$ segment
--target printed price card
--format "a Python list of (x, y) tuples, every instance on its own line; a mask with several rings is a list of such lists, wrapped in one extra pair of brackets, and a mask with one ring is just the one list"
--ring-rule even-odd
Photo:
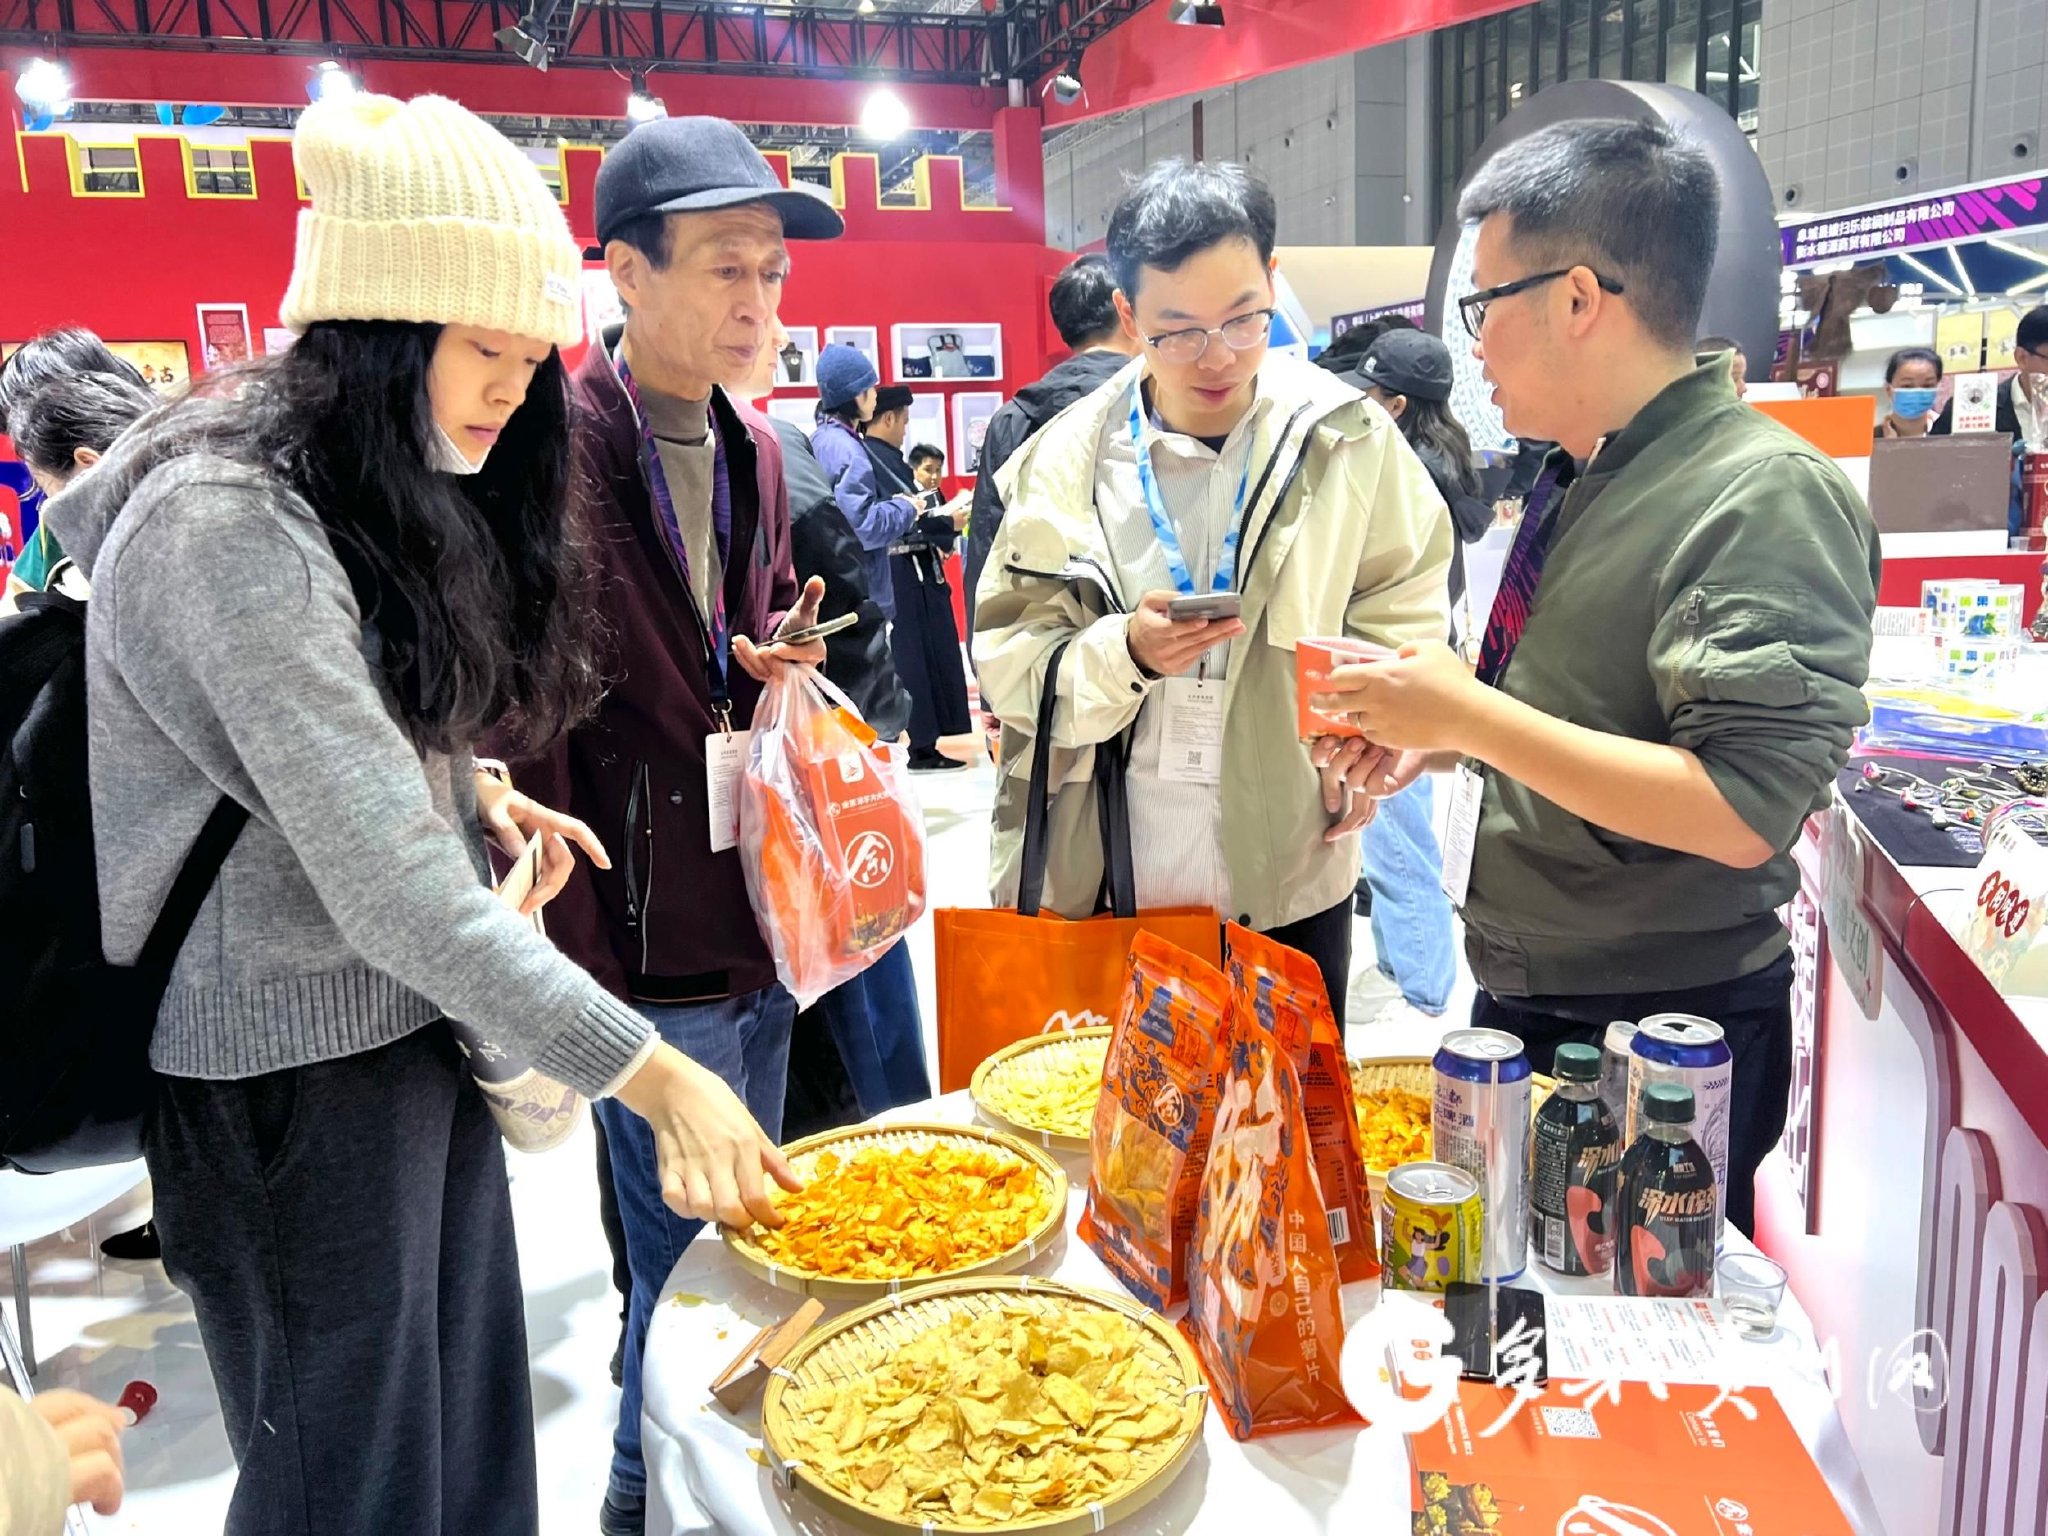
[(1968, 890), (1970, 904), (1960, 939), (1992, 983), (2002, 990), (2016, 963), (2035, 944), (2048, 911), (2048, 851), (2021, 829), (2009, 823), (1994, 827), (1976, 872), (1976, 884)]

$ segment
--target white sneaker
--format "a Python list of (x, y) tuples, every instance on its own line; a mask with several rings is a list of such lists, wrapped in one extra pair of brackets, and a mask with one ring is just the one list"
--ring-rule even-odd
[(1429, 1055), (1434, 1053), (1449, 1025), (1446, 1014), (1429, 1014), (1398, 994), (1362, 1023), (1354, 1024), (1349, 1031), (1353, 1053), (1375, 1056), (1398, 1055)]

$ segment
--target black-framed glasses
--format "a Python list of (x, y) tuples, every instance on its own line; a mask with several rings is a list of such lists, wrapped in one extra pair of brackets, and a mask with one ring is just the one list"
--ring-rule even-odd
[(1195, 327), (1170, 331), (1146, 337), (1147, 343), (1155, 349), (1164, 360), (1178, 364), (1197, 362), (1207, 350), (1212, 337), (1220, 337), (1233, 352), (1254, 349), (1267, 339), (1277, 309), (1266, 308), (1235, 316), (1218, 329)]
[[(1475, 340), (1479, 340), (1488, 308), (1496, 300), (1524, 292), (1566, 276), (1583, 264), (1532, 275), (1467, 295), (1457, 300), (1461, 318), (1469, 336)], [(1618, 280), (1607, 277), (1588, 267), (1600, 289), (1617, 296), (1624, 294), (1624, 285)]]

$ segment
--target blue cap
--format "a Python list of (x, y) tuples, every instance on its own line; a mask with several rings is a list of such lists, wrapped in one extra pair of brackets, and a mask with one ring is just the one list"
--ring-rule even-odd
[(823, 410), (835, 411), (852, 401), (865, 391), (879, 383), (879, 374), (863, 353), (847, 344), (832, 344), (823, 349), (815, 366)]

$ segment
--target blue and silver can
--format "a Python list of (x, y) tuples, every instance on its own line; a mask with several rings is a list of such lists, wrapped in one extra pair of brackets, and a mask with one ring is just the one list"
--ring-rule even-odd
[(1715, 1173), (1718, 1203), (1715, 1236), (1718, 1250), (1727, 1206), (1729, 1133), (1732, 1089), (1732, 1054), (1720, 1025), (1701, 1017), (1679, 1014), (1655, 1014), (1642, 1020), (1632, 1043), (1626, 1139), (1631, 1146), (1647, 1126), (1640, 1107), (1648, 1085), (1664, 1081), (1691, 1089), (1697, 1106), (1693, 1136), (1707, 1154)]
[(1484, 1217), (1484, 1246), (1480, 1279), (1507, 1281), (1526, 1269), (1530, 1212), (1531, 1066), (1520, 1039), (1503, 1031), (1469, 1028), (1448, 1032), (1434, 1058), (1435, 1082), (1432, 1125), (1435, 1160), (1462, 1168), (1479, 1182)]

